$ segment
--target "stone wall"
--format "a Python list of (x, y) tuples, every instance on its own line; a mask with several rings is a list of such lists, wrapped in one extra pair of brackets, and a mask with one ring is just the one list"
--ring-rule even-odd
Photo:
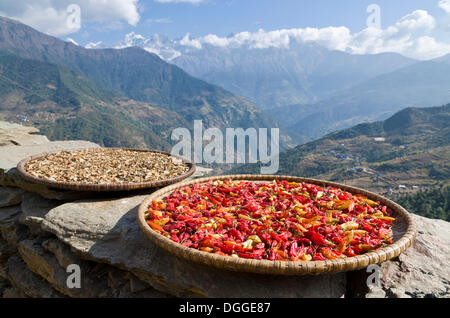
[[(379, 287), (368, 289), (365, 284), (367, 275), (364, 271), (328, 275), (293, 277), (268, 276), (225, 271), (194, 264), (173, 256), (151, 243), (141, 232), (136, 221), (137, 207), (151, 190), (134, 192), (104, 193), (61, 191), (30, 183), (19, 177), (15, 168), (18, 162), (29, 155), (55, 150), (99, 146), (87, 141), (59, 141), (51, 142), (44, 136), (37, 135), (35, 128), (0, 122), (0, 297), (274, 297), (449, 297), (450, 272), (449, 267), (450, 226), (447, 222), (414, 216), (420, 230), (414, 245), (398, 258), (383, 264), (381, 268), (381, 283)], [(78, 264), (81, 270), (81, 288), (68, 288), (67, 281), (70, 274), (66, 271), (70, 264)], [(206, 169), (200, 169), (194, 177), (207, 173)]]

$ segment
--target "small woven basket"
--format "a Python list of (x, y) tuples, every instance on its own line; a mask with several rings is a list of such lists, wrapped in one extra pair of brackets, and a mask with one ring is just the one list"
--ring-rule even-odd
[[(153, 193), (144, 200), (138, 210), (137, 220), (141, 229), (150, 240), (160, 247), (177, 256), (193, 262), (226, 270), (275, 275), (314, 275), (328, 273), (333, 273), (356, 270), (365, 268), (369, 265), (383, 262), (396, 257), (407, 249), (412, 244), (416, 234), (416, 230), (413, 220), (407, 211), (399, 205), (386, 198), (365, 190), (337, 183), (313, 179), (288, 176), (270, 175), (224, 175), (226, 176), (208, 177), (179, 183), (168, 186)], [(305, 182), (323, 186), (333, 186), (352, 193), (363, 195), (374, 201), (378, 201), (392, 209), (397, 220), (393, 223), (394, 241), (391, 245), (358, 256), (322, 261), (277, 261), (237, 258), (209, 253), (183, 246), (160, 234), (152, 229), (145, 220), (145, 214), (153, 200), (160, 199), (168, 195), (176, 189), (189, 185), (207, 182), (211, 180), (236, 180), (261, 181), (286, 180), (292, 182)]]
[[(52, 188), (79, 191), (128, 191), (163, 186), (178, 182), (190, 176), (194, 173), (196, 168), (194, 163), (186, 160), (185, 159), (162, 151), (154, 150), (148, 150), (129, 148), (83, 148), (81, 149), (74, 149), (43, 153), (36, 155), (27, 157), (18, 163), (17, 168), (18, 171), (21, 176), (28, 181), (35, 183), (42, 184)], [(175, 177), (159, 180), (135, 183), (108, 183), (94, 184), (79, 182), (62, 182), (35, 177), (25, 170), (25, 166), (28, 161), (48, 155), (66, 151), (70, 152), (84, 150), (95, 152), (106, 150), (104, 149), (113, 150), (127, 150), (139, 152), (148, 152), (165, 154), (175, 158), (180, 159), (189, 166), (189, 170), (183, 174)]]

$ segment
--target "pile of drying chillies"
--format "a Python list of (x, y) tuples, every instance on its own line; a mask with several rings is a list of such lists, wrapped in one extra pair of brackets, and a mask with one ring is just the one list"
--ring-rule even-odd
[(181, 187), (162, 199), (153, 201), (145, 216), (147, 222), (153, 230), (184, 246), (215, 254), (252, 259), (267, 260), (296, 261), (324, 260), (356, 256), (392, 243), (392, 222), (396, 219), (391, 216), (391, 209), (361, 195), (355, 195), (334, 187), (322, 187), (314, 184), (279, 181), (268, 182), (226, 181), (217, 180), (204, 183)]

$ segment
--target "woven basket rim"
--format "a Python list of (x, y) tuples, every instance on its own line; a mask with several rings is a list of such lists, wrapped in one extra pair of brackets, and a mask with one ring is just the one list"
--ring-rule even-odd
[[(98, 192), (105, 191), (127, 191), (162, 186), (178, 182), (192, 175), (196, 169), (195, 163), (177, 155), (173, 155), (167, 152), (159, 150), (117, 147), (94, 147), (90, 148), (74, 148), (45, 152), (26, 157), (17, 164), (17, 170), (22, 177), (28, 181), (48, 186), (49, 187), (68, 190), (83, 191), (94, 191)], [(35, 177), (25, 170), (25, 166), (28, 161), (49, 155), (64, 152), (70, 152), (83, 151), (81, 150), (92, 151), (119, 150), (126, 150), (140, 152), (148, 152), (164, 154), (181, 160), (189, 166), (189, 170), (181, 175), (165, 179), (152, 181), (143, 182), (111, 183), (105, 183), (93, 184), (81, 182), (62, 182)]]
[[(143, 200), (138, 210), (137, 220), (140, 227), (148, 239), (160, 247), (177, 256), (196, 263), (226, 270), (273, 275), (314, 275), (341, 272), (362, 269), (371, 264), (377, 264), (396, 257), (406, 250), (413, 242), (416, 235), (416, 227), (409, 213), (402, 207), (396, 203), (380, 195), (358, 188), (338, 183), (316, 179), (278, 175), (223, 175), (219, 176), (207, 177), (181, 182), (168, 186), (156, 191)], [(364, 195), (370, 199), (378, 201), (392, 209), (402, 220), (406, 225), (406, 231), (401, 237), (390, 245), (358, 256), (322, 261), (277, 261), (236, 258), (209, 253), (192, 248), (183, 246), (160, 234), (152, 229), (145, 220), (145, 214), (150, 203), (155, 199), (159, 199), (181, 187), (194, 184), (217, 180), (231, 180), (266, 181), (283, 180), (316, 184), (322, 186), (333, 186), (352, 193)]]

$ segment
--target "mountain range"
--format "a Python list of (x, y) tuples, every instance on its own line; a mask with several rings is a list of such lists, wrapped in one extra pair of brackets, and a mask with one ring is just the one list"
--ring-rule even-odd
[(320, 137), (330, 132), (346, 128), (362, 122), (368, 122), (386, 119), (400, 109), (408, 107), (420, 107), (444, 104), (450, 102), (450, 64), (442, 61), (426, 61), (416, 63), (392, 72), (378, 76), (337, 94), (330, 98), (314, 104), (302, 105), (293, 105), (283, 108), (268, 110), (273, 116), (291, 130), (308, 137), (312, 140)]
[[(137, 47), (132, 47), (121, 49), (87, 49), (41, 33), (17, 21), (6, 18), (0, 18), (0, 52), (4, 58), (2, 66), (6, 71), (1, 74), (5, 89), (1, 92), (0, 111), (3, 117), (10, 120), (13, 115), (25, 116), (52, 138), (84, 138), (109, 146), (114, 145), (159, 146), (166, 149), (170, 139), (169, 133), (171, 128), (180, 127), (192, 128), (194, 119), (202, 119), (205, 127), (243, 127), (278, 127), (277, 123), (269, 116), (265, 114), (252, 103), (224, 89), (193, 77), (178, 67), (167, 63), (154, 54)], [(36, 118), (37, 114), (46, 113), (50, 107), (53, 111), (53, 116), (43, 116)], [(288, 144), (291, 137), (283, 134), (281, 143)], [(54, 99), (63, 96), (71, 100), (62, 102)], [(8, 58), (12, 61), (16, 68), (9, 66)], [(116, 133), (124, 137), (116, 139)], [(62, 104), (70, 104), (65, 109)], [(89, 131), (93, 136), (87, 136)]]
[(337, 92), (363, 82), (376, 76), (396, 70), (414, 63), (416, 61), (394, 53), (388, 53), (369, 55), (353, 55), (339, 51), (331, 51), (317, 44), (291, 42), (289, 48), (283, 47), (279, 48), (275, 47), (260, 49), (245, 47), (219, 47), (206, 44), (199, 50), (192, 49), (173, 59), (172, 63), (176, 64), (191, 74), (207, 81), (221, 86), (254, 102), (263, 109), (269, 109), (296, 104), (311, 104), (330, 96)]
[(124, 98), (113, 97), (109, 92), (99, 87), (88, 78), (63, 67), (45, 62), (22, 58), (15, 55), (0, 53), (0, 114), (3, 118), (28, 124), (32, 123), (36, 125), (52, 139), (87, 139), (100, 142), (105, 146), (154, 147), (168, 148), (168, 136), (164, 133), (166, 129), (176, 124), (182, 125), (187, 123), (175, 112), (154, 107), (147, 104)]
[[(450, 156), (450, 103), (445, 106), (421, 108), (407, 108), (402, 110), (385, 120), (372, 123), (364, 123), (339, 131), (331, 133), (319, 139), (282, 152), (279, 158), (280, 166), (278, 174), (285, 175), (294, 175), (336, 181), (381, 193), (389, 193), (389, 189), (396, 190), (405, 188), (407, 190), (428, 188), (449, 184), (450, 176), (450, 168), (448, 160)], [(230, 173), (256, 173), (261, 168), (259, 164), (247, 164), (233, 169)]]
[[(383, 120), (405, 107), (420, 107), (447, 104), (450, 100), (450, 55), (431, 61), (419, 62), (394, 53), (359, 55), (329, 50), (316, 44), (291, 42), (289, 47), (258, 49), (244, 46), (234, 47), (222, 47), (205, 44), (200, 48), (187, 47), (163, 37), (156, 36), (120, 49), (89, 49), (46, 35), (14, 20), (0, 17), (0, 115), (3, 119), (27, 121), (37, 126), (51, 138), (84, 138), (109, 146), (124, 146), (170, 148), (170, 131), (178, 126), (192, 129), (194, 119), (201, 119), (205, 127), (240, 127), (244, 128), (281, 127), (281, 149), (319, 138), (331, 132), (347, 128), (360, 123)], [(157, 51), (167, 62), (152, 52), (151, 45), (159, 45)]]
[(193, 49), (175, 58), (173, 62), (196, 76), (225, 87), (234, 92), (250, 99), (269, 113), (289, 131), (303, 140), (313, 140), (321, 137), (330, 132), (350, 127), (359, 123), (386, 119), (400, 109), (407, 107), (420, 107), (444, 104), (450, 101), (450, 55), (431, 61), (416, 61), (394, 53), (366, 55), (354, 55), (338, 51), (330, 51), (316, 44), (299, 44), (293, 41), (289, 48), (250, 49), (246, 48), (224, 48), (205, 45), (199, 50)]
[(340, 51), (330, 50), (314, 42), (302, 42), (294, 38), (289, 38), (288, 45), (269, 45), (265, 47), (255, 47), (246, 42), (223, 45), (219, 43), (214, 44), (208, 43), (194, 44), (185, 39), (177, 40), (172, 40), (165, 36), (156, 34), (147, 38), (132, 32), (126, 36), (125, 46), (139, 46), (151, 52), (156, 52), (160, 57), (169, 62), (179, 66), (190, 74), (214, 84), (218, 85), (250, 100), (262, 109), (268, 109), (297, 104), (311, 104), (331, 96), (343, 90), (354, 86), (374, 77), (394, 71), (418, 62), (396, 53), (388, 53), (361, 55), (351, 54)]
[(166, 37), (155, 35), (150, 38), (129, 34), (128, 45), (137, 45), (157, 53), (172, 63), (178, 65), (192, 75), (221, 86), (248, 99), (267, 112), (285, 128), (299, 143), (319, 138), (330, 132), (350, 127), (359, 123), (386, 119), (400, 109), (408, 107), (423, 107), (444, 104), (450, 102), (449, 75), (450, 55), (430, 61), (417, 61), (395, 53), (359, 55), (340, 51), (332, 51), (314, 42), (301, 42), (291, 37), (286, 45), (259, 47), (253, 47), (245, 42), (239, 43), (224, 43), (203, 41), (201, 45), (192, 39), (171, 40)]

